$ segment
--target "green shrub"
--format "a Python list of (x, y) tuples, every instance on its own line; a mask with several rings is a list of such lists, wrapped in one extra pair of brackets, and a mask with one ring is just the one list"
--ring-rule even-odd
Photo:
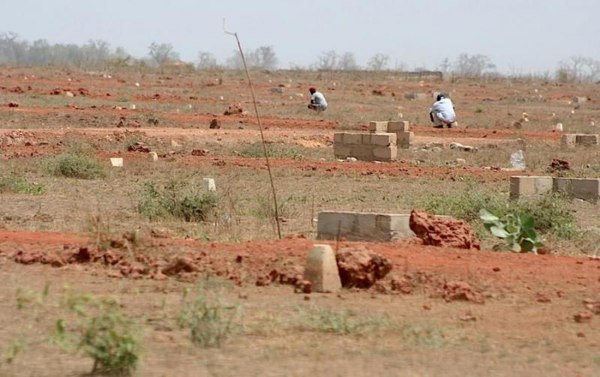
[(23, 193), (33, 195), (39, 195), (45, 192), (43, 185), (35, 183), (28, 182), (22, 178), (16, 176), (11, 174), (11, 175), (0, 176), (0, 193), (5, 193), (9, 192), (16, 193)]
[(543, 245), (538, 239), (537, 234), (534, 229), (535, 225), (535, 220), (533, 217), (523, 213), (510, 213), (503, 216), (498, 213), (492, 213), (484, 209), (480, 210), (480, 217), (486, 228), (495, 236), (506, 241), (504, 247), (514, 252), (530, 252), (537, 253), (537, 249)]
[(137, 206), (137, 211), (151, 220), (171, 217), (183, 220), (187, 222), (200, 222), (206, 220), (216, 207), (218, 200), (217, 196), (212, 193), (202, 193), (188, 187), (175, 181), (172, 181), (163, 188), (152, 182), (145, 183), (143, 193), (143, 198)]
[(572, 211), (568, 209), (568, 200), (558, 193), (550, 193), (538, 198), (534, 198), (527, 200), (512, 200), (485, 192), (477, 191), (472, 188), (452, 195), (435, 195), (424, 200), (421, 205), (426, 211), (434, 214), (451, 216), (471, 223), (476, 226), (481, 224), (479, 216), (481, 209), (486, 209), (502, 217), (511, 213), (523, 213), (535, 218), (535, 229), (541, 233), (552, 234), (561, 239), (572, 239), (576, 237), (578, 232), (574, 224), (574, 218)]
[[(300, 148), (294, 146), (284, 145), (267, 144), (266, 147), (269, 158), (286, 158), (300, 160), (304, 159), (304, 155), (302, 153)], [(239, 152), (238, 155), (243, 157), (262, 158), (264, 157), (264, 152), (262, 142), (255, 142), (246, 147)]]
[(197, 344), (204, 348), (215, 347), (220, 347), (225, 340), (234, 332), (240, 312), (239, 307), (224, 304), (215, 293), (211, 294), (202, 288), (191, 301), (188, 297), (189, 290), (184, 293), (182, 309), (178, 319), (178, 324), (180, 328), (190, 330), (193, 343)]
[(57, 156), (49, 162), (48, 167), (50, 173), (56, 176), (62, 176), (70, 178), (87, 179), (95, 179), (105, 177), (106, 173), (100, 163), (95, 159), (85, 154), (74, 152), (68, 152)]
[(70, 311), (76, 314), (77, 323), (71, 330), (68, 322), (60, 318), (56, 323), (56, 343), (67, 349), (74, 343), (76, 350), (81, 350), (94, 360), (92, 373), (107, 375), (130, 375), (137, 367), (139, 359), (139, 343), (135, 323), (124, 315), (121, 311), (119, 305), (116, 301), (108, 299), (98, 299), (85, 295), (68, 297), (65, 304)]

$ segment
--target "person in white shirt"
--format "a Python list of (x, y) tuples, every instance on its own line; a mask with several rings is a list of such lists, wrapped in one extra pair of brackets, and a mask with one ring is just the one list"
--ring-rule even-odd
[(311, 101), (309, 105), (308, 104), (308, 108), (317, 111), (324, 111), (327, 109), (328, 105), (323, 94), (317, 91), (315, 87), (311, 87), (309, 90), (311, 94)]
[(445, 98), (444, 94), (439, 94), (437, 97), (435, 102), (430, 110), (430, 119), (434, 124), (434, 128), (444, 128), (444, 124), (449, 128), (456, 124), (456, 116), (453, 104), (449, 98)]

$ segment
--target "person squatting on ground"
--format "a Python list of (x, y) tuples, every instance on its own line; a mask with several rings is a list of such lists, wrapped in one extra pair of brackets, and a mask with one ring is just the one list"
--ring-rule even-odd
[(327, 109), (328, 105), (323, 94), (317, 91), (315, 87), (311, 87), (309, 90), (312, 96), (311, 95), (311, 100), (309, 106), (308, 104), (308, 108), (317, 111), (324, 111)]
[(449, 129), (455, 124), (456, 120), (456, 116), (453, 104), (449, 98), (445, 98), (444, 94), (439, 94), (437, 97), (435, 102), (430, 110), (430, 119), (434, 124), (434, 128), (444, 128), (445, 124)]

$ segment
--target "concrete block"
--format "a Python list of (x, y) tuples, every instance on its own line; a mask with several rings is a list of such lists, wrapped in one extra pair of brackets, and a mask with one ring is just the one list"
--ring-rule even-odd
[(414, 132), (399, 132), (395, 135), (397, 135), (397, 143), (398, 147), (400, 147), (404, 149), (408, 149), (414, 142), (415, 137)]
[(338, 228), (340, 237), (352, 241), (370, 241), (389, 242), (398, 239), (415, 237), (410, 227), (409, 222), (410, 214), (393, 214), (352, 212), (342, 211), (342, 212), (330, 211), (320, 212), (318, 218), (318, 230), (317, 239), (336, 240), (338, 233)]
[(351, 148), (350, 154), (352, 157), (356, 157), (358, 159), (370, 161), (373, 157), (373, 149), (371, 146), (367, 145), (352, 145)]
[(370, 135), (370, 144), (374, 146), (385, 146), (396, 145), (397, 135), (394, 133), (382, 133), (380, 134), (374, 134)]
[(402, 132), (409, 132), (410, 130), (410, 122), (408, 121), (390, 121), (388, 124), (388, 132), (395, 132), (393, 133)]
[(331, 211), (323, 211), (325, 212), (320, 212), (318, 216), (317, 239), (322, 240), (335, 240), (339, 232), (340, 237), (344, 237), (348, 239), (353, 239), (348, 237), (349, 235), (353, 235), (357, 227), (357, 212)]
[(595, 134), (576, 134), (576, 144), (579, 145), (598, 145), (600, 140), (600, 139), (599, 135)]
[(345, 144), (360, 145), (362, 142), (362, 134), (360, 133), (344, 133), (343, 136), (343, 143)]
[(580, 104), (586, 103), (588, 100), (588, 98), (587, 97), (575, 96), (577, 97), (573, 97), (573, 103)]
[(343, 133), (334, 133), (334, 144), (342, 144), (344, 143), (343, 138)]
[(373, 149), (373, 156), (375, 160), (382, 161), (391, 161), (397, 159), (397, 148), (394, 144), (390, 146), (386, 147), (377, 147)]
[(314, 245), (308, 255), (306, 262), (304, 274), (304, 279), (310, 281), (312, 285), (312, 290), (316, 292), (335, 292), (340, 290), (342, 286), (334, 251), (329, 245)]
[(351, 157), (352, 147), (341, 144), (334, 144), (333, 151), (334, 149), (334, 156), (337, 158), (344, 158)]
[(553, 189), (553, 178), (549, 176), (514, 176), (510, 178), (510, 199), (517, 199), (525, 197), (533, 197), (542, 195), (552, 191)]
[(362, 144), (365, 145), (370, 145), (371, 143), (371, 135), (370, 133), (366, 133), (362, 135)]
[(156, 152), (149, 152), (148, 155), (149, 160), (152, 162), (154, 162), (158, 161), (158, 156)]
[(114, 167), (123, 167), (123, 158), (110, 158), (111, 165)]
[(588, 179), (590, 178), (554, 178), (553, 189), (558, 192), (563, 193), (567, 196), (584, 200), (595, 203), (600, 199), (600, 179), (596, 178)]
[(576, 134), (563, 134), (561, 137), (561, 147), (564, 148), (575, 148), (576, 146)]
[(369, 129), (368, 127), (369, 132), (374, 133), (384, 133), (388, 132), (388, 122), (386, 121), (371, 121), (369, 124)]

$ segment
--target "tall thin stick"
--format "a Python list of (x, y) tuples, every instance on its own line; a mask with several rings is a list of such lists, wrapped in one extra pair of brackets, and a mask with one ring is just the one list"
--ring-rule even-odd
[(254, 109), (256, 114), (257, 122), (259, 127), (262, 144), (271, 186), (273, 197), (275, 218), (279, 240), (282, 238), (279, 220), (277, 199), (275, 187), (267, 150), (261, 121), (257, 105), (257, 103), (253, 86), (241, 44), (237, 32), (230, 32), (225, 29), (225, 19), (223, 19), (223, 30), (226, 34), (234, 36), (236, 39), (243, 63), (245, 71), (248, 81), (252, 97)]

